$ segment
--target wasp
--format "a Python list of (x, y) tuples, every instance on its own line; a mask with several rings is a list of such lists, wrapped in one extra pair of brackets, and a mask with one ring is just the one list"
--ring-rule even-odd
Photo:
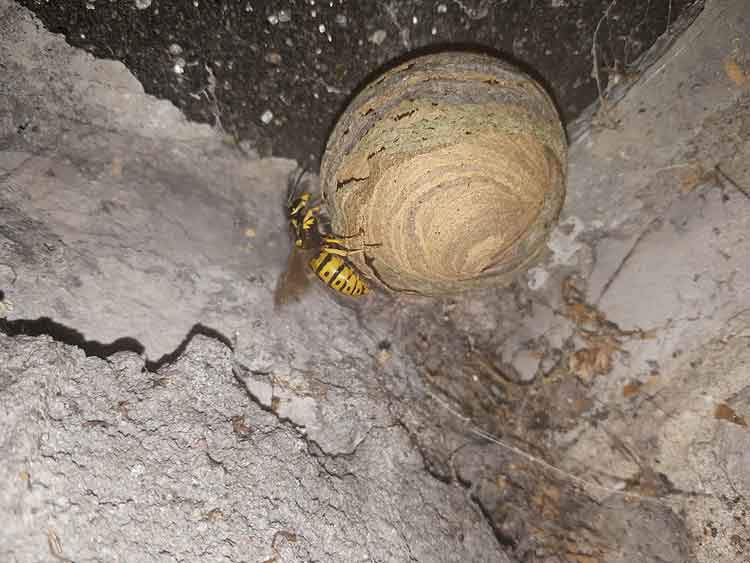
[[(334, 236), (320, 218), (320, 205), (314, 204), (311, 194), (306, 191), (299, 191), (300, 180), (307, 170), (302, 170), (294, 183), (290, 185), (290, 194), (287, 201), (287, 215), (294, 241), (294, 245), (286, 270), (280, 279), (275, 296), (275, 305), (280, 306), (296, 293), (300, 293), (306, 284), (305, 263), (324, 284), (342, 294), (353, 297), (360, 297), (370, 291), (368, 286), (354, 266), (346, 258), (355, 253), (364, 252), (364, 248), (358, 249), (349, 249), (346, 241), (362, 234), (347, 236)], [(369, 243), (363, 246), (374, 246)]]

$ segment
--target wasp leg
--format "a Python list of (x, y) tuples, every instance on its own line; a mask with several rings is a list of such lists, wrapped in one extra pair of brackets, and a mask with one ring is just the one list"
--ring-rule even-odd
[(367, 247), (377, 247), (382, 246), (382, 243), (362, 243), (363, 248), (353, 250), (346, 248), (345, 243), (346, 238), (354, 238), (352, 237), (346, 237), (336, 238), (326, 237), (322, 239), (325, 244), (326, 242), (326, 248), (331, 248), (327, 245), (331, 244), (342, 247), (350, 253), (360, 252), (364, 252)]
[(324, 239), (325, 241), (337, 244), (341, 244), (343, 241), (352, 239), (360, 236), (364, 234), (364, 229), (360, 228), (358, 232), (352, 235), (347, 236), (341, 235), (337, 235)]
[[(364, 252), (366, 249), (355, 249), (339, 248), (331, 247), (326, 245), (321, 248), (321, 251), (325, 253), (345, 257), (354, 254)], [(329, 239), (323, 239), (329, 242)]]
[(317, 219), (315, 214), (320, 210), (320, 206), (315, 206), (308, 209), (304, 216), (302, 220), (302, 228), (305, 230), (310, 230), (313, 226)]
[(288, 206), (289, 210), (289, 215), (293, 216), (300, 212), (300, 210), (304, 208), (308, 205), (311, 195), (305, 192), (300, 195), (296, 200), (296, 205), (292, 204), (295, 203), (290, 201)]
[(348, 238), (349, 239), (354, 237), (324, 237), (322, 242), (338, 245), (343, 247), (345, 242)]

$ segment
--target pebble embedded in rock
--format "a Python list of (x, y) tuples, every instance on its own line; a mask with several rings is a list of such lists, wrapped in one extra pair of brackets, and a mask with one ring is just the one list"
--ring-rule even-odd
[(176, 74), (180, 75), (184, 74), (185, 67), (187, 63), (186, 62), (184, 58), (180, 57), (175, 60), (175, 62), (173, 68), (173, 72)]
[(279, 53), (275, 52), (269, 52), (264, 56), (264, 60), (269, 63), (275, 65), (279, 65), (282, 61), (282, 57)]
[(137, 9), (145, 9), (149, 8), (151, 4), (151, 0), (135, 0), (135, 5)]
[(532, 350), (519, 350), (514, 356), (511, 364), (515, 370), (521, 382), (527, 383), (533, 381), (537, 374), (541, 363), (541, 357)]
[(369, 38), (370, 42), (376, 45), (381, 45), (387, 37), (387, 32), (381, 29), (374, 32)]
[(271, 122), (273, 118), (273, 113), (269, 110), (265, 110), (267, 111), (264, 111), (260, 118), (263, 123), (267, 124)]

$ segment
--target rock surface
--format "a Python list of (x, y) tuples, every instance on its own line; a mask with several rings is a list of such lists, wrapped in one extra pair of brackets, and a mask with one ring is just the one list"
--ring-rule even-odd
[(750, 367), (750, 237), (750, 24), (744, 0), (714, 0), (666, 54), (643, 72), (622, 100), (601, 105), (590, 123), (578, 124), (570, 155), (568, 199), (547, 260), (511, 287), (433, 300), (378, 295), (354, 305), (338, 301), (317, 285), (279, 313), (272, 310), (273, 291), (289, 250), (282, 208), (292, 161), (248, 158), (206, 126), (191, 124), (171, 105), (146, 95), (122, 64), (95, 60), (42, 29), (29, 13), (8, 0), (0, 0), (0, 312), (0, 402), (3, 491), (0, 500), (2, 560), (47, 560), (52, 551), (69, 560), (193, 560), (223, 555), (238, 561), (463, 560), (601, 563), (750, 561), (750, 450), (748, 374)]
[[(421, 457), (411, 446), (406, 430), (398, 425), (373, 427), (347, 455), (327, 456), (314, 441), (249, 399), (233, 373), (231, 350), (215, 340), (197, 335), (177, 361), (155, 373), (147, 371), (140, 355), (121, 351), (104, 360), (86, 357), (81, 350), (44, 337), (7, 337), (0, 334), (0, 443), (5, 454), (0, 473), (4, 485), (0, 501), (0, 558), (4, 561), (44, 561), (52, 554), (69, 561), (445, 561), (486, 560), (495, 548), (495, 539), (481, 512), (467, 503), (464, 488), (439, 482), (423, 471)], [(498, 552), (492, 560), (508, 561)]]

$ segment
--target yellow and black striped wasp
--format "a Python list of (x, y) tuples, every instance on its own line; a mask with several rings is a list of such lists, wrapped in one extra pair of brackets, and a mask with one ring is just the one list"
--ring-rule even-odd
[(365, 250), (363, 248), (352, 250), (346, 246), (346, 240), (360, 236), (338, 237), (323, 232), (329, 230), (320, 219), (320, 206), (313, 203), (311, 193), (299, 190), (300, 182), (307, 171), (303, 169), (297, 176), (295, 181), (291, 181), (287, 203), (287, 215), (294, 240), (294, 245), (285, 271), (279, 280), (275, 295), (275, 305), (279, 307), (304, 290), (308, 279), (305, 269), (309, 267), (324, 284), (342, 294), (352, 297), (359, 297), (369, 292), (369, 287), (355, 267), (345, 257)]

